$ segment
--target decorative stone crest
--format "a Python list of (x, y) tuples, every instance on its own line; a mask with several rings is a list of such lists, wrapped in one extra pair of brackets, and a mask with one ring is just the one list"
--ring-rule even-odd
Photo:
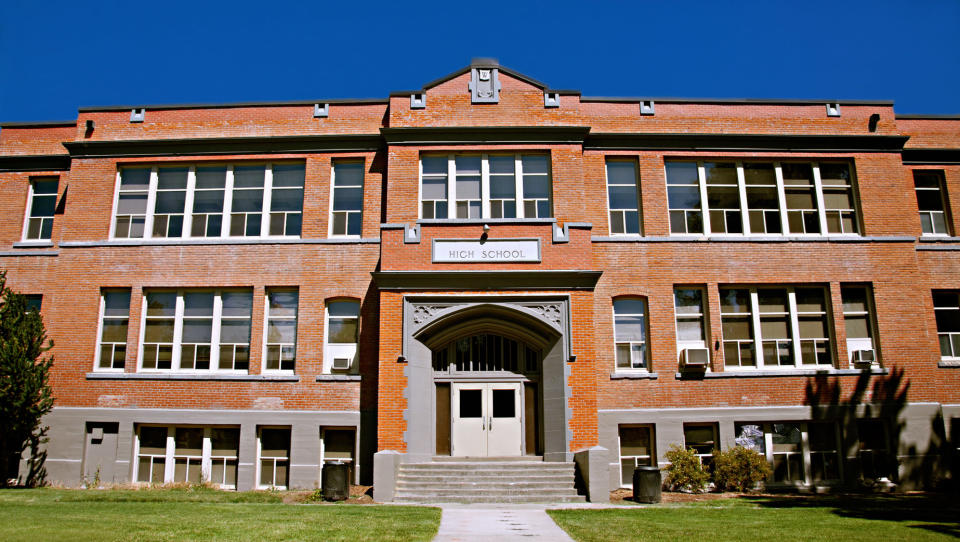
[(540, 315), (545, 319), (553, 323), (558, 327), (561, 325), (562, 317), (562, 306), (558, 303), (550, 303), (552, 304), (533, 305), (528, 308)]
[(444, 305), (416, 305), (413, 311), (413, 320), (414, 324), (419, 325), (431, 319), (442, 310), (448, 307)]

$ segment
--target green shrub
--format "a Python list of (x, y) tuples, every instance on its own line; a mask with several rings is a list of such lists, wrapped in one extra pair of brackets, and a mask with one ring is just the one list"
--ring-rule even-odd
[(685, 449), (674, 444), (665, 455), (670, 464), (666, 469), (667, 475), (665, 482), (669, 490), (685, 490), (695, 492), (701, 492), (709, 481), (710, 475), (700, 461), (693, 448)]
[(757, 484), (764, 481), (773, 473), (764, 455), (754, 450), (741, 446), (736, 446), (724, 452), (720, 451), (715, 452), (714, 459), (714, 481), (718, 489), (732, 491), (742, 492), (753, 489)]

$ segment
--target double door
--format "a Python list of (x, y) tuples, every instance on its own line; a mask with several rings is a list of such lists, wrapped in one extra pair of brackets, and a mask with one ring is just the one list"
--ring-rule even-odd
[(522, 456), (522, 424), (521, 399), (522, 383), (454, 383), (451, 388), (452, 396), (452, 425), (451, 429), (452, 455), (464, 457), (509, 456)]

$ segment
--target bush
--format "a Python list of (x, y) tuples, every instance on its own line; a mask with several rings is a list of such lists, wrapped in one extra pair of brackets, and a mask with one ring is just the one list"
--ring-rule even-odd
[(710, 475), (700, 461), (693, 448), (685, 449), (674, 444), (665, 455), (670, 464), (666, 469), (667, 475), (665, 483), (669, 490), (685, 490), (695, 492), (701, 492), (709, 481)]
[(715, 452), (714, 459), (714, 479), (717, 489), (741, 492), (753, 489), (759, 483), (764, 481), (773, 473), (764, 455), (754, 450), (741, 446), (736, 446), (724, 452), (720, 451)]

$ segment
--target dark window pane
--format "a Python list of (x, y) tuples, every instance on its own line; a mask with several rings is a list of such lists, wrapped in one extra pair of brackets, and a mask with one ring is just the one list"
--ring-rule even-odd
[(278, 190), (274, 189), (272, 193), (271, 198), (271, 211), (277, 211), (298, 212), (302, 210), (303, 198), (303, 189), (288, 189)]
[(226, 166), (201, 166), (196, 168), (195, 172), (196, 178), (196, 188), (200, 189), (209, 188), (225, 188)]
[(265, 166), (261, 165), (256, 165), (252, 166), (234, 166), (234, 188), (251, 188), (264, 186), (265, 170)]
[(516, 394), (514, 390), (499, 390), (492, 390), (493, 414), (493, 418), (512, 418), (516, 416), (515, 405), (515, 398)]
[(305, 168), (305, 164), (276, 164), (272, 166), (272, 172), (273, 176), (272, 183), (274, 187), (300, 187), (304, 186)]
[(471, 390), (463, 389), (459, 391), (460, 408), (459, 418), (478, 418), (482, 417), (482, 390)]
[(178, 189), (182, 190), (186, 189), (187, 184), (188, 168), (176, 168), (162, 167), (158, 169), (158, 182), (157, 187), (159, 190), (170, 189)]
[(364, 164), (359, 162), (334, 162), (334, 186), (363, 186)]

